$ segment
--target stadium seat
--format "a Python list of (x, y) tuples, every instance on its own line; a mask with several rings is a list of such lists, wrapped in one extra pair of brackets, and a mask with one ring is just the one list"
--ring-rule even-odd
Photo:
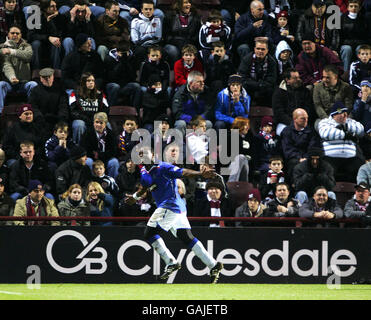
[(138, 116), (138, 113), (135, 107), (131, 106), (111, 106), (110, 109), (108, 117), (109, 117), (109, 121), (111, 125), (114, 132), (118, 134), (122, 131), (123, 118), (128, 115)]
[(354, 194), (354, 191), (355, 183), (349, 182), (339, 181), (341, 182), (337, 182), (333, 190), (335, 192), (337, 199), (338, 204), (340, 205), (342, 209), (344, 209), (345, 203), (350, 199), (351, 199)]
[(4, 106), (3, 113), (2, 111), (1, 118), (1, 124), (2, 132), (5, 133), (6, 129), (10, 127), (14, 122), (18, 120), (18, 109), (20, 108), (21, 104), (11, 104), (13, 105), (8, 105)]
[(254, 106), (250, 108), (249, 118), (250, 120), (250, 129), (253, 135), (257, 134), (259, 130), (261, 122), (261, 119), (265, 116), (272, 116), (273, 118), (273, 111), (271, 107), (261, 106)]
[(236, 208), (242, 204), (246, 199), (247, 193), (248, 195), (249, 190), (253, 189), (254, 187), (252, 183), (248, 182), (238, 181), (240, 182), (228, 182), (226, 183), (228, 191), (229, 196), (231, 200), (233, 208), (233, 212), (234, 212)]

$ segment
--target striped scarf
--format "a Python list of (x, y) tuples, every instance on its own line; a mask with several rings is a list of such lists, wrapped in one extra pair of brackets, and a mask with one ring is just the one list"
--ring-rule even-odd
[[(252, 62), (250, 72), (250, 77), (255, 80), (257, 80), (256, 64), (257, 60), (255, 53), (254, 53), (252, 57)], [(263, 74), (258, 78), (264, 78), (268, 69), (268, 57), (267, 55), (264, 59), (263, 68)]]

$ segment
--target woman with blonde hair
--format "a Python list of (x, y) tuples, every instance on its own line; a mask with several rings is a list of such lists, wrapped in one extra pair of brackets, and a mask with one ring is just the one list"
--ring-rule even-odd
[[(83, 191), (82, 187), (78, 184), (72, 184), (65, 193), (62, 194), (62, 201), (58, 203), (57, 208), (58, 206), (59, 215), (67, 217), (86, 216), (90, 216), (90, 211), (88, 205), (83, 198)], [(73, 225), (86, 226), (90, 226), (90, 221), (82, 221), (70, 220), (68, 221), (64, 221), (60, 224), (65, 225)]]
[[(111, 195), (105, 193), (101, 185), (97, 182), (93, 181), (88, 184), (87, 189), (87, 193), (86, 200), (89, 205), (90, 211), (90, 216), (95, 217), (113, 217), (114, 200)], [(107, 226), (112, 225), (112, 221), (92, 221), (91, 225), (100, 225)]]

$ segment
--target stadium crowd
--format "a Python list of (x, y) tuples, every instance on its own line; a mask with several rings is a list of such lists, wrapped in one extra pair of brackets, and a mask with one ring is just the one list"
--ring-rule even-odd
[[(160, 153), (166, 162), (198, 170), (204, 166), (215, 168), (216, 178), (185, 178), (178, 181), (178, 192), (186, 204), (189, 216), (240, 217), (310, 217), (330, 220), (343, 217), (371, 219), (371, 0), (193, 1), (189, 0), (157, 1), (148, 0), (138, 1), (40, 0), (4, 0), (0, 4), (0, 57), (1, 61), (0, 110), (2, 121), (0, 159), (0, 216), (148, 216), (157, 208), (149, 192), (134, 205), (127, 205), (125, 197), (140, 188), (140, 167), (131, 156), (142, 140), (134, 138), (139, 129), (146, 129), (157, 157)], [(228, 182), (251, 182), (252, 187), (237, 208), (229, 195)], [(334, 188), (338, 182), (354, 183), (354, 193), (343, 206), (339, 205)], [(134, 225), (138, 222), (54, 221), (50, 224), (91, 225)], [(21, 96), (16, 119), (11, 125), (6, 120), (8, 106)], [(215, 149), (207, 130), (213, 128), (218, 133), (225, 128), (227, 140), (218, 137)], [(227, 162), (221, 160), (220, 154), (233, 154), (232, 140), (239, 146), (239, 152)], [(118, 106), (131, 106), (127, 112), (118, 117), (111, 112)], [(255, 110), (264, 110), (257, 125), (251, 115)], [(2, 224), (31, 225), (45, 223), (20, 221)], [(193, 224), (220, 227), (222, 223), (196, 222)], [(251, 223), (238, 221), (224, 225), (243, 226)]]

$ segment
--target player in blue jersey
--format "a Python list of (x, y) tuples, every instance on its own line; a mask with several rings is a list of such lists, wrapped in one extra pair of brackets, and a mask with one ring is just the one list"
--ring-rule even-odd
[(186, 212), (186, 207), (178, 192), (176, 180), (185, 177), (203, 176), (205, 178), (212, 178), (215, 174), (213, 170), (205, 168), (202, 172), (178, 167), (165, 162), (161, 162), (157, 165), (153, 163), (154, 157), (150, 148), (143, 148), (139, 153), (143, 163), (149, 163), (149, 165), (141, 165), (141, 183), (144, 188), (131, 195), (127, 195), (126, 202), (133, 205), (149, 188), (156, 203), (157, 208), (150, 218), (147, 224), (144, 235), (146, 239), (160, 256), (166, 264), (164, 273), (159, 278), (166, 280), (174, 272), (182, 267), (166, 246), (160, 234), (164, 231), (168, 232), (170, 230), (174, 236), (178, 238), (200, 258), (202, 262), (210, 268), (211, 283), (217, 283), (220, 273), (223, 268), (223, 264), (215, 260), (207, 251), (199, 240), (193, 236)]

